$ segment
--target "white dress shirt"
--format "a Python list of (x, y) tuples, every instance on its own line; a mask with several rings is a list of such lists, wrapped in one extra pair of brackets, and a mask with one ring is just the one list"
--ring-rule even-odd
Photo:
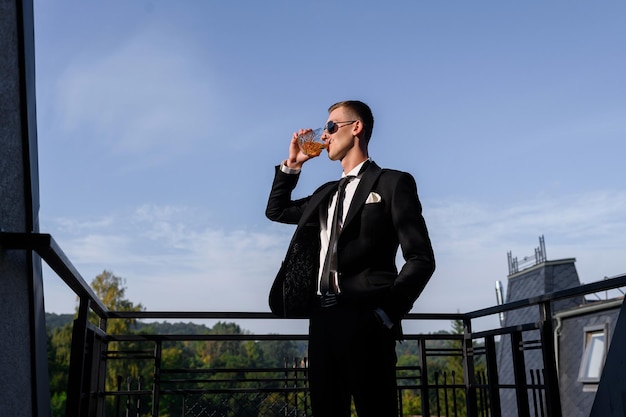
[[(320, 213), (320, 240), (321, 244), (320, 253), (320, 268), (318, 274), (318, 294), (322, 295), (320, 291), (321, 276), (329, 245), (330, 236), (333, 220), (334, 222), (334, 212), (337, 199), (337, 192), (335, 192), (330, 200), (328, 208), (327, 215)], [(358, 165), (349, 172), (342, 175), (342, 178), (350, 175), (355, 176), (346, 186), (343, 204), (342, 218), (339, 224), (342, 225), (346, 217), (357, 187), (360, 181), (358, 174), (364, 162)], [(339, 283), (335, 281), (335, 287), (340, 289)]]

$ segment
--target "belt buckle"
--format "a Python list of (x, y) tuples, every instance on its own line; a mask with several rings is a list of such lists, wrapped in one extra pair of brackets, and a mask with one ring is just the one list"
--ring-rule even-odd
[(330, 307), (334, 306), (338, 304), (338, 301), (337, 294), (331, 293), (326, 293), (320, 297), (320, 306), (324, 308)]

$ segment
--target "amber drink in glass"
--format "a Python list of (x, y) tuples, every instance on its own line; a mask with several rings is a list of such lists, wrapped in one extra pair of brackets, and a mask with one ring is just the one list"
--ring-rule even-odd
[(324, 131), (323, 127), (318, 129), (311, 130), (303, 134), (298, 136), (298, 142), (301, 152), (307, 155), (312, 157), (319, 156), (322, 150), (326, 148), (326, 143), (322, 140), (322, 136)]

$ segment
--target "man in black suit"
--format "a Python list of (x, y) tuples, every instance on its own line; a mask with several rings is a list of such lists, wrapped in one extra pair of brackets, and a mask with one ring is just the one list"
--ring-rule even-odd
[[(272, 221), (298, 225), (270, 293), (270, 307), (273, 312), (282, 317), (309, 317), (309, 382), (313, 412), (316, 417), (349, 417), (352, 397), (359, 417), (396, 417), (398, 413), (395, 342), (402, 337), (401, 319), (412, 307), (433, 273), (435, 265), (433, 252), (413, 177), (409, 173), (381, 168), (369, 158), (368, 147), (374, 123), (372, 112), (366, 104), (359, 101), (343, 101), (330, 107), (323, 137), (330, 160), (341, 162), (344, 177), (348, 179), (345, 191), (338, 192), (338, 180), (322, 185), (309, 197), (292, 201), (291, 194), (297, 183), (302, 165), (311, 158), (300, 151), (297, 136), (308, 131), (303, 129), (293, 134), (289, 148), (289, 157), (277, 168), (265, 215)], [(343, 211), (336, 216), (344, 221), (332, 231), (338, 194)], [(396, 264), (398, 246), (402, 251), (404, 262), (399, 272)]]

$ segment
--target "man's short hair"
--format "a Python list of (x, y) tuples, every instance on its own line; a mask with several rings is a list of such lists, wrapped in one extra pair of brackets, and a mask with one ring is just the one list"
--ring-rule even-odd
[(363, 135), (362, 139), (367, 143), (368, 143), (372, 135), (374, 124), (374, 118), (370, 107), (366, 104), (357, 100), (346, 100), (333, 104), (328, 110), (329, 113), (338, 108), (342, 107), (347, 109), (352, 114), (354, 118), (360, 120), (363, 125)]

